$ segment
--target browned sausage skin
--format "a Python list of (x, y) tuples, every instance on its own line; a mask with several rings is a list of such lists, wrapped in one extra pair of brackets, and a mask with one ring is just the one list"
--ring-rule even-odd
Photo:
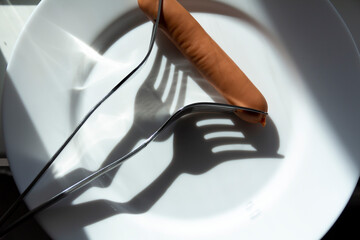
[[(211, 83), (220, 94), (222, 94), (229, 103), (234, 105), (251, 108), (265, 112), (267, 112), (268, 108), (267, 103), (264, 97), (243, 72), (206, 32), (201, 26), (183, 6), (175, 0), (163, 0), (163, 4), (159, 26), (189, 61), (197, 68), (201, 75)], [(138, 0), (138, 5), (147, 16), (152, 20), (156, 19), (158, 8), (158, 0)], [(243, 111), (238, 111), (237, 115), (248, 122), (265, 124), (266, 115), (262, 114), (250, 113)]]

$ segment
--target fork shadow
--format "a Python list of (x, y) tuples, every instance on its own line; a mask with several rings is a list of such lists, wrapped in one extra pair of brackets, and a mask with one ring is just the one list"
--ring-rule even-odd
[[(260, 158), (266, 158), (279, 159), (283, 157), (278, 152), (280, 142), (277, 130), (271, 118), (269, 118), (266, 127), (262, 127), (247, 123), (241, 120), (233, 114), (215, 113), (193, 113), (182, 118), (160, 135), (166, 138), (173, 133), (173, 156), (171, 162), (161, 174), (146, 187), (127, 202), (118, 202), (101, 199), (64, 207), (54, 207), (47, 210), (46, 214), (56, 214), (56, 222), (63, 222), (57, 231), (69, 231), (70, 228), (72, 236), (76, 236), (76, 239), (86, 239), (86, 235), (82, 229), (84, 227), (115, 215), (122, 214), (141, 214), (147, 212), (167, 191), (175, 180), (182, 174), (201, 175), (213, 169), (219, 165), (231, 161), (240, 161), (241, 159)], [(248, 144), (252, 146), (254, 150), (249, 150), (238, 148), (234, 148), (231, 150), (218, 152), (213, 150), (218, 146), (225, 146), (230, 144)], [(219, 119), (219, 118), (229, 120), (233, 124), (210, 124), (203, 126), (198, 125), (199, 121)], [(232, 137), (219, 135), (213, 138), (205, 138), (206, 135), (220, 132), (229, 132), (242, 133), (243, 137), (234, 136)], [(65, 200), (68, 205), (82, 193), (77, 193)], [(71, 215), (71, 221), (66, 221), (69, 215)], [(237, 192), (239, 190), (234, 184)], [(268, 179), (263, 179), (264, 183)], [(212, 204), (220, 204), (216, 202)]]

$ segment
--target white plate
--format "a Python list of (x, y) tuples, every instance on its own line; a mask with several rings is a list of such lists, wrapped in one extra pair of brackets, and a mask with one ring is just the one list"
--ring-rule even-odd
[[(195, 115), (184, 119), (114, 172), (38, 216), (39, 220), (51, 237), (59, 239), (318, 239), (324, 234), (338, 217), (353, 190), (359, 174), (357, 139), (359, 113), (350, 112), (356, 109), (360, 75), (359, 58), (349, 33), (333, 8), (327, 1), (288, 2), (272, 1), (199, 0), (195, 1), (182, 1), (209, 33), (229, 54), (263, 93), (268, 101), (270, 116), (266, 128), (241, 122), (232, 116), (216, 115)], [(137, 7), (136, 1), (43, 0), (32, 16), (20, 38), (8, 67), (8, 77), (5, 83), (3, 116), (7, 152), (17, 185), (21, 191), (62, 143), (89, 109), (141, 60), (147, 50), (152, 26)], [(106, 159), (114, 159), (135, 147), (180, 106), (199, 101), (223, 101), (196, 72), (164, 36), (160, 35), (147, 64), (96, 112), (62, 154), (27, 199), (28, 206), (33, 207), (101, 166)]]

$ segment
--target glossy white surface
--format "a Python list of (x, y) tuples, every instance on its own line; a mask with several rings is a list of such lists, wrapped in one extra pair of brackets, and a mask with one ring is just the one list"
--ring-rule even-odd
[[(286, 6), (273, 1), (272, 9), (263, 1), (227, 1), (183, 1), (213, 38), (222, 46), (264, 94), (269, 104), (270, 120), (265, 128), (240, 122), (236, 118), (220, 115), (200, 115), (183, 119), (158, 141), (149, 145), (145, 150), (132, 158), (119, 169), (73, 197), (42, 214), (39, 219), (52, 237), (60, 239), (97, 239), (115, 236), (125, 239), (240, 239), (297, 239), (320, 238), (337, 218), (353, 189), (358, 177), (357, 152), (339, 132), (333, 121), (340, 126), (348, 124), (348, 114), (338, 120), (321, 104), (333, 87), (327, 85), (318, 93), (308, 81), (326, 82), (333, 82), (331, 76), (338, 76), (341, 70), (329, 66), (340, 65), (347, 61), (347, 80), (338, 81), (340, 89), (347, 86), (355, 91), (360, 76), (359, 59), (349, 36), (331, 6), (326, 2), (300, 4), (305, 9), (297, 8), (298, 2)], [(86, 112), (120, 79), (140, 61), (148, 47), (151, 25), (136, 7), (136, 1), (47, 1), (42, 2), (21, 36), (8, 69), (9, 77), (6, 82), (4, 118), (7, 151), (17, 184), (21, 190), (57, 149)], [(197, 101), (222, 101), (209, 87), (164, 36), (160, 36), (153, 52), (145, 66), (95, 113), (79, 134), (63, 153), (27, 201), (32, 207), (99, 167), (106, 159), (119, 157), (138, 144), (179, 107)], [(299, 48), (295, 55), (286, 37), (295, 28), (301, 32), (300, 19), (288, 13), (295, 9), (299, 15), (307, 9), (312, 9), (308, 21), (316, 18), (318, 25), (305, 25), (311, 35), (297, 38)], [(334, 109), (352, 104), (350, 98), (338, 98)], [(286, 26), (277, 25), (276, 15), (289, 17)], [(298, 59), (322, 59), (324, 62), (314, 62), (311, 68)], [(326, 51), (299, 51), (323, 45)], [(332, 22), (332, 29), (322, 29), (317, 26)], [(328, 33), (338, 37), (323, 39)], [(340, 52), (342, 57), (331, 58)], [(330, 48), (336, 43), (337, 50)], [(354, 125), (353, 132), (360, 130)], [(339, 111), (348, 111), (345, 106)], [(330, 58), (333, 65), (328, 65)]]
[[(3, 90), (3, 85), (6, 69), (7, 62), (9, 61), (17, 38), (18, 38), (23, 27), (25, 23), (35, 8), (35, 6), (23, 6), (1, 5), (4, 3), (0, 1), (0, 91), (1, 97)], [(1, 127), (0, 132), (0, 154), (3, 158), (5, 156), (5, 150), (3, 134), (3, 130)], [(0, 99), (0, 105), (2, 102), (2, 97)], [(2, 127), (2, 122), (0, 118), (0, 124)]]

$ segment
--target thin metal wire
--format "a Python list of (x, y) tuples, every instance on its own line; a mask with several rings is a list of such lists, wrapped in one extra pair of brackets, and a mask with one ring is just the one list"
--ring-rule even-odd
[(36, 176), (24, 191), (20, 195), (16, 200), (9, 208), (0, 218), (0, 227), (2, 227), (18, 207), (23, 200), (32, 189), (39, 180), (49, 168), (72, 139), (89, 118), (100, 106), (104, 102), (125, 83), (147, 60), (153, 48), (159, 23), (163, 0), (159, 0), (158, 11), (156, 20), (153, 26), (149, 48), (145, 56), (142, 61), (115, 86), (88, 112), (79, 124), (71, 134), (65, 141)]
[(21, 217), (1, 232), (0, 233), (0, 237), (7, 233), (31, 217), (53, 205), (69, 195), (83, 187), (112, 170), (120, 166), (123, 162), (136, 154), (146, 147), (149, 143), (156, 139), (162, 131), (163, 131), (173, 123), (182, 117), (188, 114), (195, 112), (229, 112), (227, 113), (235, 112), (239, 110), (255, 113), (267, 115), (268, 113), (253, 109), (225, 104), (215, 103), (209, 103), (203, 102), (201, 103), (196, 103), (188, 105), (180, 109), (176, 112), (158, 129), (147, 139), (139, 146), (122, 157), (118, 159), (79, 181), (74, 184), (56, 195), (47, 201), (41, 204), (30, 211)]

